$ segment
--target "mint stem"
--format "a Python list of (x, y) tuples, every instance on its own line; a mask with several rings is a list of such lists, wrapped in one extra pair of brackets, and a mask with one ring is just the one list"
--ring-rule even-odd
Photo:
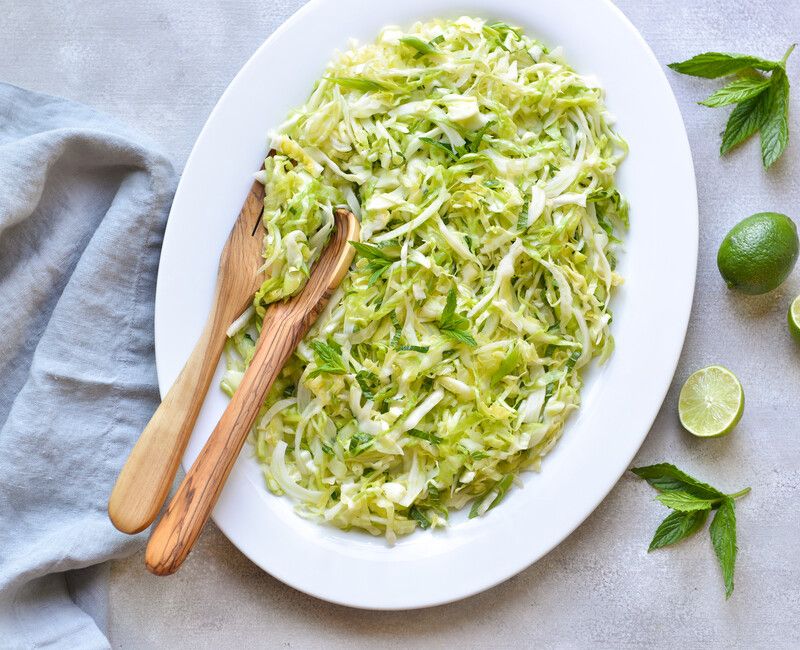
[(750, 486), (746, 488), (733, 494), (727, 495), (731, 498), (736, 499), (746, 495), (747, 494), (751, 491), (751, 490)]
[(792, 44), (788, 49), (783, 58), (781, 62), (784, 67), (789, 57), (795, 48), (797, 44)]

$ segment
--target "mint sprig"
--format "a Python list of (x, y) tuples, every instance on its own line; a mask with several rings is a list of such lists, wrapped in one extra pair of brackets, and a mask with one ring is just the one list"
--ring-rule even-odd
[(790, 86), (786, 69), (786, 63), (796, 45), (792, 45), (780, 61), (772, 61), (748, 55), (709, 52), (697, 55), (685, 61), (669, 64), (670, 68), (682, 74), (705, 78), (716, 78), (736, 75), (735, 79), (700, 103), (711, 108), (736, 104), (729, 118), (721, 141), (720, 156), (727, 153), (760, 130), (762, 161), (765, 168), (769, 168), (784, 152), (789, 140), (788, 111)]
[(368, 288), (373, 286), (378, 280), (399, 258), (389, 254), (383, 247), (356, 241), (348, 241), (360, 255), (368, 260), (365, 269), (372, 272), (368, 281)]
[(446, 303), (439, 321), (439, 330), (446, 336), (458, 342), (474, 347), (477, 343), (472, 335), (466, 329), (469, 324), (468, 319), (460, 315), (456, 312), (457, 302), (456, 291), (452, 287), (447, 294)]
[(312, 379), (323, 373), (337, 375), (346, 374), (347, 370), (341, 355), (341, 349), (335, 342), (331, 341), (326, 342), (321, 340), (316, 340), (311, 343), (317, 365), (316, 369), (309, 373), (308, 378)]
[(648, 548), (648, 552), (674, 544), (693, 535), (703, 527), (711, 512), (716, 511), (709, 529), (712, 545), (721, 567), (725, 587), (726, 599), (730, 597), (734, 588), (734, 574), (737, 551), (735, 505), (735, 500), (749, 493), (749, 487), (732, 494), (727, 494), (686, 474), (673, 465), (664, 463), (630, 470), (645, 480), (660, 493), (655, 498), (673, 511), (658, 527)]

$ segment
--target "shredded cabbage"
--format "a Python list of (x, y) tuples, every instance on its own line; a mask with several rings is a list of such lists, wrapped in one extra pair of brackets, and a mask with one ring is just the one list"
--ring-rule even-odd
[(362, 220), (362, 239), (351, 271), (275, 383), (253, 428), (252, 441), (272, 493), (291, 496), (300, 514), (346, 529), (355, 528), (386, 536), (391, 541), (418, 528), (445, 526), (449, 512), (472, 502), (470, 516), (481, 515), (499, 503), (521, 470), (534, 469), (558, 440), (569, 414), (578, 407), (582, 371), (594, 356), (604, 361), (611, 352), (609, 297), (622, 279), (615, 273), (614, 248), (628, 224), (627, 205), (615, 187), (614, 175), (628, 147), (613, 129), (599, 86), (567, 65), (559, 48), (551, 50), (513, 26), (466, 17), (415, 24), (409, 31), (387, 27), (373, 44), (353, 45), (332, 62), (306, 102), (270, 138), (275, 154), (265, 160), (264, 283), (255, 296), (252, 310), (231, 326), (223, 389), (232, 394), (251, 359), (266, 306), (300, 291), (333, 227), (333, 209), (346, 206)]

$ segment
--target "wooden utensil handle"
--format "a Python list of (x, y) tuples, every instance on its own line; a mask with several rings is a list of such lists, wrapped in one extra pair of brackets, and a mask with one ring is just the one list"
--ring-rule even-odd
[(259, 341), (267, 343), (257, 347), (253, 360), (241, 383), (197, 459), (190, 469), (162, 518), (154, 529), (147, 547), (145, 562), (150, 571), (159, 575), (171, 574), (179, 567), (189, 552), (207, 520), (244, 443), (266, 395), (284, 365), (318, 314), (307, 324), (301, 324), (281, 305), (275, 305), (270, 312), (269, 322), (264, 323)]
[(109, 516), (116, 528), (131, 535), (142, 531), (153, 522), (165, 501), (176, 474), (180, 460), (194, 426), (226, 342), (225, 331), (230, 314), (224, 313), (215, 305), (200, 337), (184, 367), (139, 438), (119, 475), (109, 500), (108, 509)]
[(220, 257), (220, 264), (213, 306), (201, 336), (180, 374), (136, 443), (117, 480), (109, 500), (108, 510), (110, 519), (120, 531), (131, 534), (139, 532), (151, 524), (162, 507), (176, 474), (180, 460), (196, 421), (226, 342), (226, 331), (231, 323), (245, 308), (262, 279), (255, 271), (262, 240), (255, 232), (263, 208), (264, 186), (256, 180), (250, 190)]
[(359, 239), (359, 225), (353, 214), (342, 208), (335, 211), (336, 227), (330, 243), (325, 248), (314, 266), (309, 280), (301, 291), (288, 301), (272, 304), (266, 312), (252, 361), (232, 399), (152, 534), (146, 550), (145, 562), (149, 570), (158, 575), (171, 574), (180, 567), (206, 523), (260, 408), (270, 388), (286, 362), (322, 311), (347, 271), (355, 251), (347, 242)]

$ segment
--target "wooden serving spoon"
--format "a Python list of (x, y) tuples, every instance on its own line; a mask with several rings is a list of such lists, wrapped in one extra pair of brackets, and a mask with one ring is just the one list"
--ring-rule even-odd
[(118, 477), (108, 503), (109, 517), (117, 529), (128, 534), (139, 533), (153, 522), (165, 501), (176, 474), (179, 462), (194, 426), (225, 345), (227, 328), (247, 307), (263, 279), (258, 272), (263, 244), (263, 236), (257, 227), (262, 213), (265, 190), (261, 182), (255, 180), (221, 254), (213, 306), (201, 335), (183, 369), (137, 441)]
[(145, 564), (156, 575), (171, 575), (181, 566), (199, 535), (211, 512), (270, 388), (286, 362), (322, 311), (349, 268), (355, 252), (347, 241), (359, 239), (359, 223), (352, 213), (342, 208), (335, 211), (335, 232), (313, 268), (306, 286), (295, 296), (287, 301), (273, 304), (267, 310), (251, 364), (245, 373), (239, 386), (217, 425), (178, 489), (162, 518), (153, 530), (145, 553)]

